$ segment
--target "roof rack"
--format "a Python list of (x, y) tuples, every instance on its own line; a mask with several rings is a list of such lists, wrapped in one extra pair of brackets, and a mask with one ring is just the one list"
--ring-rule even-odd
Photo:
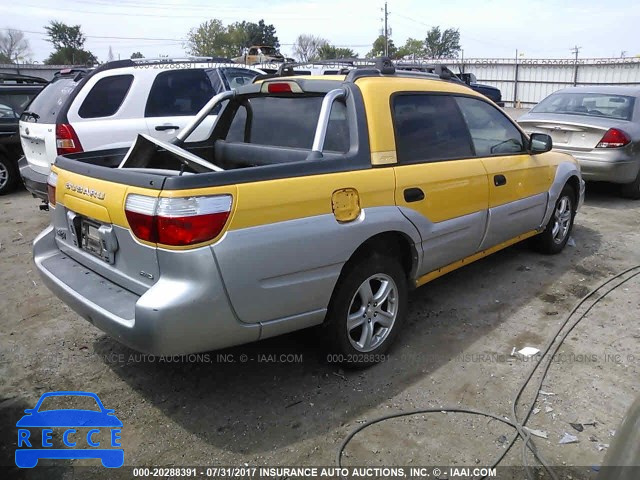
[(424, 64), (420, 68), (410, 68), (405, 65), (398, 62), (394, 63), (389, 57), (380, 57), (375, 59), (371, 59), (371, 63), (359, 66), (348, 74), (345, 81), (352, 82), (359, 78), (375, 76), (392, 75), (406, 77), (425, 77), (434, 79), (437, 78), (442, 80), (449, 81), (456, 78), (454, 74), (444, 65), (438, 64), (433, 66), (432, 71), (428, 71)]
[(137, 64), (142, 63), (188, 63), (199, 62), (206, 63), (204, 62), (219, 63), (235, 63), (232, 59), (224, 57), (202, 56), (188, 56), (184, 57), (166, 57), (144, 58), (131, 59), (131, 61)]
[(456, 81), (457, 77), (444, 65), (439, 64), (426, 66), (427, 65), (402, 64), (394, 63), (389, 57), (381, 57), (374, 59), (351, 59), (329, 60), (317, 62), (299, 62), (285, 63), (281, 64), (275, 73), (271, 73), (255, 76), (254, 82), (278, 77), (303, 75), (296, 71), (294, 67), (312, 65), (337, 65), (343, 62), (349, 62), (349, 68), (341, 68), (338, 73), (346, 75), (345, 82), (353, 82), (359, 78), (378, 76), (392, 75), (404, 77), (418, 77), (435, 79), (439, 79), (447, 81)]
[(9, 82), (17, 84), (45, 84), (49, 82), (42, 78), (38, 77), (25, 75), (21, 74), (5, 73), (0, 73), (0, 82), (4, 83)]

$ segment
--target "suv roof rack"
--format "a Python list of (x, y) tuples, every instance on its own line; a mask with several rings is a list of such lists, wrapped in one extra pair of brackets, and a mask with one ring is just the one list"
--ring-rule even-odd
[(188, 56), (184, 57), (162, 57), (129, 59), (136, 64), (143, 63), (183, 63), (196, 62), (227, 63), (236, 63), (229, 58), (225, 57), (203, 56)]
[(45, 84), (49, 82), (42, 78), (38, 77), (25, 75), (21, 74), (5, 73), (0, 73), (0, 83), (25, 84)]
[(380, 57), (375, 59), (371, 59), (369, 64), (358, 65), (356, 69), (349, 72), (345, 81), (352, 82), (359, 78), (375, 76), (392, 75), (404, 77), (423, 77), (448, 81), (452, 80), (456, 76), (444, 65), (434, 65), (432, 72), (425, 71), (426, 67), (423, 65), (421, 70), (416, 71), (417, 67), (412, 70), (404, 64), (396, 62), (395, 64), (389, 57)]

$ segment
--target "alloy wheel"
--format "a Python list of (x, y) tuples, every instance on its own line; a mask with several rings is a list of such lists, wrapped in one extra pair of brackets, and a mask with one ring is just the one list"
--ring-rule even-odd
[(398, 289), (396, 284), (390, 276), (381, 273), (372, 276), (365, 280), (360, 286), (353, 297), (348, 311), (347, 322), (347, 332), (350, 343), (358, 352), (369, 352), (380, 346), (391, 332), (398, 313)]

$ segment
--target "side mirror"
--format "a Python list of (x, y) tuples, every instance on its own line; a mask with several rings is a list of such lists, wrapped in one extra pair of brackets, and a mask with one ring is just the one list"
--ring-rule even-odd
[(549, 135), (540, 133), (532, 133), (530, 136), (529, 145), (529, 149), (530, 153), (535, 154), (547, 152), (552, 149), (552, 139)]
[(460, 79), (466, 84), (469, 85), (473, 83), (476, 83), (476, 78), (475, 74), (471, 73), (463, 73), (459, 75)]

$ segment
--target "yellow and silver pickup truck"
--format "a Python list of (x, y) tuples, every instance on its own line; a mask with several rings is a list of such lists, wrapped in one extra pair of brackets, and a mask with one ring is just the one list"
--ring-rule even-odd
[[(273, 77), (214, 97), (171, 144), (140, 135), (130, 150), (97, 151), (57, 157), (49, 181), (51, 225), (34, 240), (34, 261), (49, 288), (88, 321), (131, 348), (155, 354), (173, 355), (211, 350), (246, 343), (320, 324), (331, 351), (357, 363), (371, 363), (389, 348), (405, 320), (409, 290), (526, 238), (541, 252), (558, 253), (565, 246), (585, 190), (577, 164), (571, 156), (551, 151), (551, 138), (542, 134), (527, 135), (489, 99), (466, 87), (431, 74), (396, 72), (387, 64), (379, 68), (357, 69), (344, 76)], [(220, 112), (207, 141), (189, 143), (189, 136), (211, 111)]]

